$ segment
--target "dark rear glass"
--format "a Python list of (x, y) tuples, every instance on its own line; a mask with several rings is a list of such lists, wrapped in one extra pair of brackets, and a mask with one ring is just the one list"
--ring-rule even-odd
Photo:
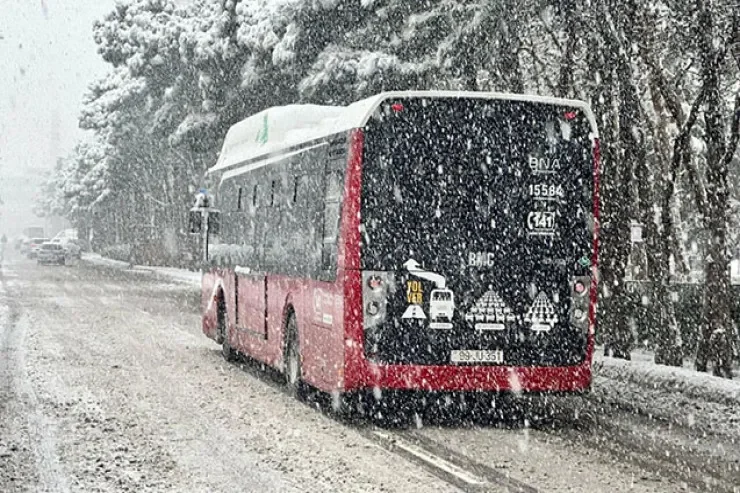
[(362, 248), (363, 268), (373, 270), (398, 270), (411, 256), (437, 267), (453, 269), (470, 262), (473, 254), (493, 254), (491, 261), (519, 264), (555, 261), (575, 261), (591, 252), (590, 216), (592, 208), (592, 146), (588, 121), (583, 113), (572, 108), (527, 102), (475, 99), (405, 99), (388, 101), (368, 124), (363, 168), (362, 223), (364, 233)]
[(367, 356), (392, 363), (449, 364), (457, 350), (503, 350), (501, 364), (524, 365), (570, 365), (580, 363), (585, 356), (587, 335), (570, 324), (571, 288), (575, 276), (588, 276), (592, 254), (593, 162), (591, 131), (586, 115), (578, 109), (540, 103), (479, 99), (400, 99), (385, 102), (366, 126), (362, 184), (362, 268), (368, 270), (393, 272), (395, 281), (389, 297), (385, 322), (364, 333)]

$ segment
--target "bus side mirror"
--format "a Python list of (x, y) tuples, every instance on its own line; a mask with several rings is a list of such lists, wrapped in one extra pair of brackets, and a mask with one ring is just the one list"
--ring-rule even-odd
[(208, 221), (209, 219), (208, 227), (208, 231), (209, 235), (220, 235), (220, 212), (216, 211), (211, 211), (208, 215)]
[(189, 213), (188, 229), (190, 234), (194, 234), (196, 235), (201, 233), (202, 227), (202, 215), (201, 211), (191, 210)]

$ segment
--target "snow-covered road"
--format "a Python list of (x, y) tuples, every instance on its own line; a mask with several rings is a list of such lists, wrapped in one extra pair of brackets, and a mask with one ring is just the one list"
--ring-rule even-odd
[[(149, 274), (86, 266), (42, 268), (18, 257), (3, 267), (0, 288), (0, 491), (101, 492), (136, 491), (352, 491), (491, 491), (594, 492), (731, 491), (740, 475), (732, 465), (740, 447), (728, 438), (692, 439), (707, 449), (737, 447), (724, 454), (714, 454), (706, 469), (660, 451), (663, 433), (671, 434), (669, 427), (617, 410), (606, 410), (592, 401), (564, 404), (552, 426), (531, 427), (459, 422), (444, 419), (407, 430), (378, 430), (367, 424), (349, 424), (288, 396), (274, 379), (253, 366), (224, 363), (216, 345), (199, 333), (198, 294), (186, 283), (168, 282)], [(675, 445), (689, 455), (688, 443)], [(574, 418), (573, 406), (583, 413)]]

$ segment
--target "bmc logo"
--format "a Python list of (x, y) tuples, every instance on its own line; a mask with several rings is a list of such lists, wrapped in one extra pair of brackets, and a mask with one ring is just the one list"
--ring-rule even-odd
[(493, 267), (494, 263), (494, 254), (490, 252), (470, 252), (468, 256), (468, 266), (479, 267)]

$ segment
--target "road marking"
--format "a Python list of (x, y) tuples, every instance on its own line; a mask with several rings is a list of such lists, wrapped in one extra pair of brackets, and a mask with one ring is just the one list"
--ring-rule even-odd
[(394, 437), (378, 431), (372, 433), (382, 440), (410, 454), (434, 467), (447, 473), (470, 485), (479, 486), (489, 484), (486, 480), (471, 473), (442, 458), (431, 453), (399, 437), (395, 436)]

